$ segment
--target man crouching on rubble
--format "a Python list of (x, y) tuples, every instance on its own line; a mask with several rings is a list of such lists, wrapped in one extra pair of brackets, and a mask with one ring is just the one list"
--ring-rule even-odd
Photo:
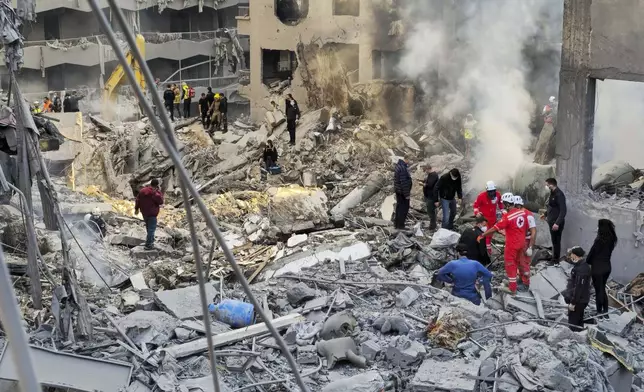
[(591, 267), (584, 258), (585, 252), (581, 247), (575, 247), (571, 249), (570, 260), (574, 265), (569, 278), (566, 290), (562, 293), (565, 301), (568, 305), (568, 323), (578, 328), (570, 327), (573, 331), (579, 331), (583, 328), (584, 322), (584, 312), (589, 302), (590, 298)]
[(467, 258), (467, 246), (464, 244), (458, 244), (456, 248), (460, 258), (449, 262), (440, 269), (436, 276), (437, 280), (454, 285), (451, 293), (455, 296), (466, 299), (479, 306), (481, 300), (480, 295), (476, 288), (476, 283), (480, 280), (484, 287), (486, 299), (492, 297), (491, 284), (492, 273), (479, 262)]
[(135, 208), (135, 215), (138, 215), (140, 210), (146, 225), (147, 234), (145, 246), (145, 250), (154, 250), (155, 233), (157, 225), (157, 217), (159, 213), (161, 205), (164, 204), (163, 194), (159, 188), (159, 182), (156, 178), (151, 180), (150, 185), (141, 189), (136, 197)]

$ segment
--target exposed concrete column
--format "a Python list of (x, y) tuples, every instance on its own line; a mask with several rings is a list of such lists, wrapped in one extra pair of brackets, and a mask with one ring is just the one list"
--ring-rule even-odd
[(361, 43), (359, 46), (359, 82), (367, 82), (373, 79), (373, 74), (372, 45), (365, 43)]
[(589, 78), (591, 27), (591, 1), (585, 0), (565, 0), (564, 7), (564, 16), (562, 58), (559, 93), (559, 104), (556, 129), (556, 143), (557, 175), (563, 189), (569, 192), (579, 192), (585, 184), (589, 184), (592, 172), (592, 146), (594, 119), (595, 80)]

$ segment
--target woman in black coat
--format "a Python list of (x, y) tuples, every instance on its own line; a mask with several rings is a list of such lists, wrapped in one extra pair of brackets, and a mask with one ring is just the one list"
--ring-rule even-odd
[(608, 297), (606, 293), (606, 284), (611, 272), (611, 255), (618, 242), (614, 224), (611, 220), (599, 218), (597, 236), (586, 258), (587, 262), (591, 267), (592, 280), (596, 296), (597, 314), (604, 314), (608, 312)]

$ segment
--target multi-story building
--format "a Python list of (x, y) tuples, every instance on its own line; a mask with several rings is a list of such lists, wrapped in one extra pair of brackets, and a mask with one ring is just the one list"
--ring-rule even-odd
[[(249, 37), (238, 37), (236, 33), (236, 16), (248, 14), (248, 0), (121, 0), (120, 4), (133, 29), (141, 33), (146, 39), (146, 59), (154, 76), (161, 81), (186, 81), (195, 86), (210, 86), (223, 88), (237, 83), (239, 71), (248, 64)], [(118, 62), (87, 1), (83, 0), (49, 0), (37, 2), (37, 21), (26, 25), (23, 32), (25, 39), (24, 64), (18, 76), (22, 88), (28, 95), (84, 87), (100, 89)], [(103, 0), (104, 11), (108, 18), (112, 20), (107, 2)], [(2, 80), (2, 87), (6, 89), (8, 79), (5, 71)], [(232, 37), (239, 38), (239, 46), (232, 45)], [(113, 26), (117, 31), (118, 23), (113, 19)]]
[(247, 85), (240, 89), (240, 93), (249, 98), (251, 106), (251, 117), (256, 120), (262, 119), (266, 108), (270, 108), (271, 88), (276, 82), (291, 83), (291, 90), (300, 102), (301, 107), (306, 106), (307, 91), (300, 70), (302, 58), (298, 47), (313, 45), (334, 51), (341, 60), (351, 82), (368, 82), (374, 79), (395, 79), (398, 75), (396, 67), (401, 54), (401, 31), (396, 31), (400, 26), (397, 22), (398, 17), (394, 12), (396, 0), (251, 0), (249, 6), (249, 14), (237, 16), (238, 34), (250, 36), (250, 80)]

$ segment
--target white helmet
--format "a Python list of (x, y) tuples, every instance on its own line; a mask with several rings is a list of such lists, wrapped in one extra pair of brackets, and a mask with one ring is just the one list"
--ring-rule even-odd
[(492, 181), (488, 181), (486, 184), (486, 191), (491, 191), (496, 190), (496, 186), (494, 182)]
[(512, 193), (508, 192), (509, 193), (504, 193), (501, 198), (502, 202), (506, 202), (510, 204), (513, 204), (514, 202), (514, 196)]
[(521, 196), (515, 195), (513, 198), (513, 202), (515, 205), (519, 205), (523, 206), (523, 200)]
[(101, 212), (99, 208), (97, 207), (92, 210), (92, 215), (95, 216), (100, 216), (101, 214)]
[(556, 99), (555, 96), (551, 96), (549, 99), (550, 104), (551, 103), (554, 103)]

